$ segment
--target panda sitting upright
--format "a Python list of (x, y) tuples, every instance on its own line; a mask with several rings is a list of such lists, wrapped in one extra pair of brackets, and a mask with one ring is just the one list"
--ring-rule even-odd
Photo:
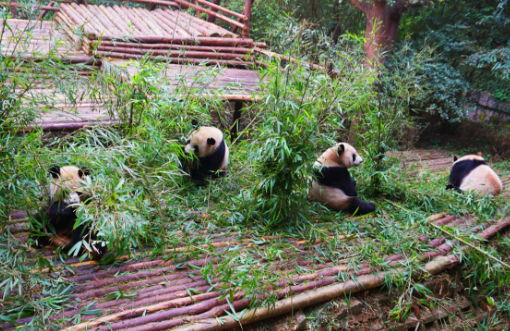
[[(88, 200), (88, 196), (78, 190), (81, 186), (80, 181), (84, 176), (88, 176), (88, 170), (83, 170), (74, 166), (63, 166), (65, 167), (54, 166), (49, 171), (52, 177), (49, 189), (50, 196), (48, 205), (33, 216), (38, 224), (45, 224), (44, 219), (54, 228), (57, 233), (65, 231), (72, 233), (72, 241), (63, 248), (66, 253), (76, 245), (81, 240), (88, 240), (92, 250), (91, 254), (94, 259), (100, 259), (106, 251), (106, 247), (102, 247), (100, 244), (95, 245), (92, 243), (96, 238), (95, 234), (91, 232), (90, 227), (83, 224), (79, 225), (75, 230), (73, 228), (77, 219), (76, 213), (76, 207), (69, 205), (80, 203)], [(36, 236), (34, 235), (30, 237), (36, 242), (36, 247), (41, 248), (51, 243), (51, 236)], [(45, 227), (46, 234), (49, 229)]]
[(219, 129), (212, 127), (208, 127), (202, 126), (191, 133), (186, 142), (184, 149), (184, 153), (188, 156), (195, 156), (188, 164), (191, 176), (194, 180), (201, 181), (206, 177), (211, 176), (217, 177), (225, 175), (229, 159), (229, 150), (222, 133)]
[(473, 191), (480, 195), (490, 195), (497, 196), (502, 192), (503, 186), (499, 176), (489, 167), (481, 156), (475, 155), (468, 155), (460, 158), (454, 157), (454, 163), (450, 175), (450, 181), (451, 183), (446, 186), (446, 189), (454, 189), (460, 193), (467, 191)]
[(333, 210), (342, 211), (353, 214), (362, 215), (375, 211), (375, 204), (364, 202), (357, 197), (356, 185), (355, 181), (351, 179), (348, 169), (358, 165), (363, 161), (357, 153), (354, 147), (346, 143), (339, 143), (325, 151), (314, 164), (316, 178), (312, 182), (312, 186), (308, 193), (310, 199), (318, 202)]

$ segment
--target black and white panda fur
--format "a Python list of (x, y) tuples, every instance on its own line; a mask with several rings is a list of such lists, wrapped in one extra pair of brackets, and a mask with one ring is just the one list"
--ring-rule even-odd
[[(76, 207), (71, 205), (83, 202), (87, 203), (88, 196), (78, 190), (81, 186), (80, 180), (89, 175), (88, 170), (83, 170), (75, 166), (65, 166), (63, 167), (55, 166), (48, 170), (52, 176), (49, 187), (49, 198), (48, 205), (40, 210), (34, 217), (38, 224), (44, 224), (43, 220), (45, 220), (54, 228), (57, 233), (65, 232), (72, 233), (72, 240), (63, 249), (66, 253), (81, 240), (87, 240), (92, 248), (91, 256), (95, 259), (100, 259), (106, 252), (106, 248), (100, 244), (91, 244), (96, 238), (95, 234), (91, 233), (90, 227), (82, 224), (73, 230), (77, 218), (76, 213)], [(38, 248), (51, 244), (51, 236), (32, 236)], [(47, 227), (44, 229), (47, 234), (49, 229)]]
[(454, 163), (450, 175), (450, 184), (447, 185), (446, 189), (454, 189), (459, 192), (473, 191), (479, 195), (490, 195), (497, 196), (502, 192), (503, 186), (499, 176), (489, 167), (481, 156), (475, 155), (468, 155), (460, 158), (454, 157)]
[(356, 185), (355, 181), (351, 178), (348, 169), (352, 167), (357, 166), (362, 162), (362, 158), (358, 155), (354, 147), (346, 143), (339, 143), (325, 151), (314, 164), (316, 178), (312, 181), (312, 185), (308, 192), (310, 199), (318, 202), (333, 210), (342, 211), (357, 215), (363, 215), (375, 211), (375, 204), (364, 202), (357, 197)]
[(219, 129), (212, 127), (206, 127), (202, 126), (191, 133), (186, 142), (184, 149), (184, 153), (189, 156), (193, 153), (195, 157), (188, 163), (191, 177), (196, 180), (202, 180), (208, 176), (225, 176), (229, 158), (229, 150), (222, 133)]

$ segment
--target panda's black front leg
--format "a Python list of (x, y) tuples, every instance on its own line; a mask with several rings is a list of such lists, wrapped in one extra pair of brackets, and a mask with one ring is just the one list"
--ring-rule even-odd
[(356, 181), (353, 179), (351, 179), (351, 181), (354, 187), (356, 188)]
[(446, 190), (454, 189), (455, 190), (459, 193), (463, 193), (461, 189), (457, 186), (454, 186), (456, 185), (450, 183), (450, 185), (449, 183), (446, 187)]
[[(97, 237), (94, 233), (91, 233), (91, 229), (89, 226), (82, 224), (73, 230), (73, 234), (72, 241), (64, 247), (64, 251), (67, 253), (79, 242), (83, 240), (87, 241), (91, 247), (92, 251), (91, 254), (92, 258), (96, 260), (100, 259), (107, 252), (106, 248), (98, 244), (93, 244), (92, 241), (95, 241)], [(79, 250), (83, 252), (83, 247)]]
[[(46, 235), (30, 235), (29, 238), (33, 240), (32, 241), (31, 246), (37, 248), (43, 248), (43, 247), (51, 244), (50, 237)], [(43, 225), (43, 220), (41, 216), (42, 210), (40, 213), (34, 214), (34, 218), (36, 222), (36, 224), (41, 225)], [(43, 231), (47, 233), (47, 229), (44, 225), (44, 227)]]

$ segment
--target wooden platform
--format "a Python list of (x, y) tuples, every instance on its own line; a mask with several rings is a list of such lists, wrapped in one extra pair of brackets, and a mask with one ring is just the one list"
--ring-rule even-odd
[[(351, 237), (341, 236), (335, 231), (328, 230), (327, 224), (317, 224), (317, 228), (330, 234), (313, 242), (281, 237), (261, 237), (249, 232), (226, 228), (213, 232), (179, 233), (183, 240), (199, 240), (200, 244), (189, 247), (185, 246), (166, 249), (161, 258), (144, 258), (142, 252), (137, 253), (140, 258), (120, 263), (100, 266), (93, 261), (80, 262), (75, 258), (64, 261), (75, 273), (57, 267), (56, 272), (74, 284), (69, 309), (51, 318), (53, 320), (80, 315), (80, 323), (73, 326), (70, 319), (60, 325), (66, 330), (166, 330), (175, 327), (180, 330), (190, 330), (200, 324), (200, 330), (223, 330), (297, 310), (309, 306), (383, 285), (387, 275), (404, 271), (407, 257), (416, 255), (425, 270), (430, 274), (436, 274), (459, 263), (459, 258), (451, 253), (455, 243), (443, 238), (417, 237), (412, 250), (400, 251), (385, 258), (388, 266), (387, 270), (371, 267), (373, 261), (358, 261), (355, 253), (360, 245), (372, 244), (374, 239), (361, 235)], [(257, 280), (257, 289), (266, 289), (259, 293), (253, 288), (254, 294), (271, 293), (278, 301), (269, 308), (265, 307), (249, 311), (238, 321), (225, 315), (235, 309), (238, 313), (250, 307), (251, 299), (247, 292), (219, 279), (205, 279), (198, 270), (212, 263), (214, 271), (224, 260), (224, 255), (239, 252), (251, 257), (255, 263), (250, 267), (273, 272), (278, 278)], [(490, 223), (480, 223), (475, 215), (460, 217), (438, 214), (428, 219), (436, 225), (454, 228), (461, 233), (471, 233), (487, 239), (510, 225), (510, 217)], [(25, 213), (13, 213), (8, 229), (22, 245), (27, 239)], [(276, 243), (280, 244), (283, 250), (280, 258), (266, 260), (265, 248)], [(116, 300), (109, 300), (111, 293), (121, 290), (126, 297)], [(29, 323), (31, 317), (16, 321), (21, 324)], [(12, 325), (2, 323), (3, 329), (11, 329)], [(217, 316), (223, 316), (221, 326), (218, 321)], [(59, 259), (55, 256), (54, 263), (61, 265)], [(194, 255), (180, 253), (196, 251)], [(48, 250), (45, 255), (52, 256), (52, 251)], [(356, 281), (349, 280), (355, 274)], [(82, 310), (86, 307), (91, 313)]]

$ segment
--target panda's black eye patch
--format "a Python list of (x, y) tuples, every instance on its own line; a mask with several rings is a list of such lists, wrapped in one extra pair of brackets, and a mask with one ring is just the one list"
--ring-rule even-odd
[(186, 144), (190, 144), (190, 140), (188, 140), (187, 139)]
[(353, 163), (356, 159), (356, 154), (353, 154), (352, 159), (353, 159)]

